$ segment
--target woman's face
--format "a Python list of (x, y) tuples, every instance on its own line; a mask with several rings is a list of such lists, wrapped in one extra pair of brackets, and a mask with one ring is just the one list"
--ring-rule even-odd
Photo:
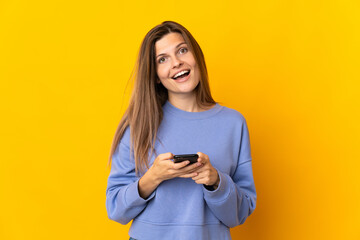
[(161, 83), (168, 91), (169, 97), (175, 96), (181, 94), (192, 94), (194, 90), (199, 83), (200, 77), (198, 66), (193, 55), (190, 51), (181, 34), (177, 33), (169, 33), (155, 43), (156, 65), (157, 74)]

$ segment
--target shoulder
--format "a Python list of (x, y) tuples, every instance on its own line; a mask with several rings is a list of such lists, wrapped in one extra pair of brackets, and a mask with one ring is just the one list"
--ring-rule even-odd
[(222, 108), (219, 115), (220, 116), (226, 120), (228, 121), (232, 121), (242, 123), (246, 122), (245, 118), (242, 113), (241, 114), (238, 110), (224, 106), (219, 104), (221, 107)]
[(119, 144), (122, 144), (128, 147), (130, 146), (130, 126), (127, 126), (124, 132), (123, 133), (121, 138)]

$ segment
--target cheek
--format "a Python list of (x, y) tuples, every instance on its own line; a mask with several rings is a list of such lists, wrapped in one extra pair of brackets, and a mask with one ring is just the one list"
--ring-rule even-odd
[(195, 70), (195, 75), (200, 76), (200, 70), (198, 65), (194, 62), (193, 66), (194, 72)]
[(196, 65), (196, 61), (194, 56), (190, 51), (190, 54), (186, 57), (188, 57), (187, 61), (188, 59), (188, 63), (194, 67), (196, 67), (197, 63)]
[(167, 73), (166, 68), (163, 67), (165, 66), (161, 66), (157, 67), (157, 74), (160, 79), (168, 78), (167, 77)]

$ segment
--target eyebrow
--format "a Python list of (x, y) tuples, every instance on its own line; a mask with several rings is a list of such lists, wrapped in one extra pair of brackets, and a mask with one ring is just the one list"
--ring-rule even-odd
[[(182, 42), (178, 44), (175, 48), (176, 49), (183, 44), (186, 44), (186, 42)], [(157, 59), (159, 56), (166, 55), (165, 53), (162, 53), (156, 56)]]

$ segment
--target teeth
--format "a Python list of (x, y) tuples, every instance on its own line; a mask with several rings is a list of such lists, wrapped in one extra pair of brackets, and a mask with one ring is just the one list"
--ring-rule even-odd
[(185, 71), (182, 71), (176, 74), (173, 78), (176, 78), (184, 74), (190, 72), (187, 70), (183, 70)]

